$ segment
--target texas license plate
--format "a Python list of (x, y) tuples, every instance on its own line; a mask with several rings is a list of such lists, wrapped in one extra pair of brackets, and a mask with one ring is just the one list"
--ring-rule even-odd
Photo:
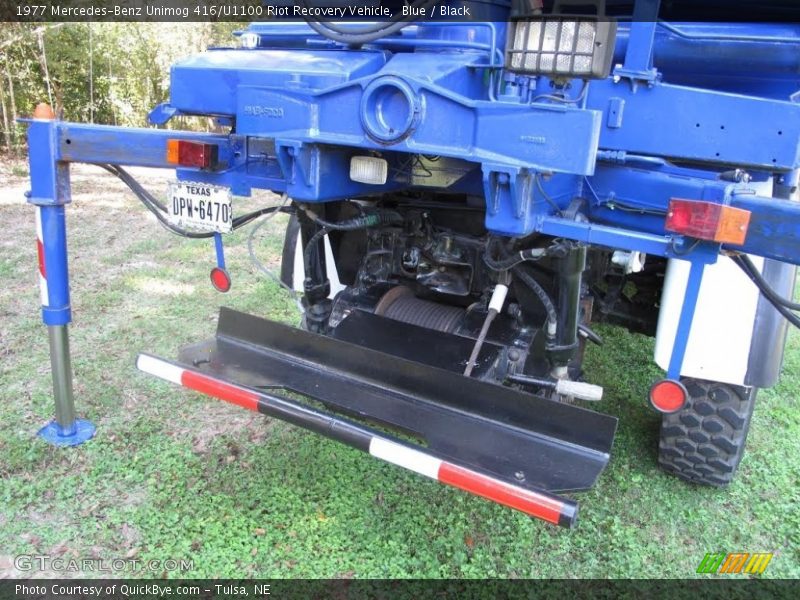
[(232, 196), (229, 188), (215, 186), (201, 183), (179, 182), (169, 183), (167, 202), (167, 217), (169, 222), (181, 228), (193, 230), (226, 233), (232, 231)]

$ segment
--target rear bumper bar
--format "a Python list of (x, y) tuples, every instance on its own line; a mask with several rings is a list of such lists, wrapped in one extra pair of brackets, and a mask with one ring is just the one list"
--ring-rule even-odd
[(407, 444), (380, 434), (370, 428), (339, 417), (330, 415), (277, 395), (240, 386), (205, 374), (193, 369), (146, 354), (140, 354), (137, 360), (137, 368), (148, 374), (247, 409), (286, 421), (348, 445), (385, 461), (446, 484), (515, 509), (558, 526), (571, 527), (576, 523), (578, 507), (576, 502), (545, 492), (521, 488), (442, 459)]
[[(447, 356), (440, 364), (466, 359), (471, 348), (469, 340), (355, 310), (336, 327), (337, 338), (320, 335), (222, 307), (215, 337), (183, 348), (176, 363), (142, 354), (136, 363), (142, 371), (233, 404), (278, 418), (353, 446), (376, 457), (555, 524), (570, 526), (576, 521), (577, 504), (553, 494), (590, 489), (607, 464), (616, 427), (616, 418), (471, 378), (438, 365), (429, 355), (433, 352)], [(405, 442), (371, 428), (376, 423), (411, 435), (424, 443)], [(408, 359), (409, 355), (423, 357), (423, 362)], [(322, 410), (305, 399), (323, 403)]]

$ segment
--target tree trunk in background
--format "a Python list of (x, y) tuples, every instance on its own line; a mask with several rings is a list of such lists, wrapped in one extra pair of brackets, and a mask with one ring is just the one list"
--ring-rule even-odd
[(8, 129), (11, 135), (13, 144), (16, 148), (17, 142), (17, 130), (16, 121), (18, 117), (15, 96), (13, 81), (9, 68), (9, 62), (6, 58), (5, 62), (5, 71), (8, 83), (11, 112), (11, 118), (10, 129)]
[(0, 86), (0, 105), (2, 109), (2, 114), (4, 135), (5, 145), (7, 153), (11, 154), (11, 134), (5, 96), (4, 86)]

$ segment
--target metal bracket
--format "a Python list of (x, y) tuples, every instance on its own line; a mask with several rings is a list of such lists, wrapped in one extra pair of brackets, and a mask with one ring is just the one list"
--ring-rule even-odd
[(150, 111), (148, 115), (148, 122), (154, 125), (161, 125), (166, 124), (169, 120), (175, 116), (183, 114), (176, 108), (167, 103), (160, 103)]
[(630, 28), (630, 34), (624, 64), (615, 68), (613, 72), (615, 83), (624, 78), (629, 79), (634, 92), (642, 81), (651, 88), (659, 78), (659, 73), (653, 66), (653, 54), (655, 35), (660, 4), (660, 0), (638, 0), (635, 4), (633, 18)]

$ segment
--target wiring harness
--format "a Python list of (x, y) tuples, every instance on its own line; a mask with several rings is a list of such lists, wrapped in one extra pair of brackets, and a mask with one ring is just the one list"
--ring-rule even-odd
[[(167, 218), (167, 207), (148, 191), (129, 173), (119, 166), (107, 164), (100, 164), (99, 166), (117, 177), (124, 182), (142, 203), (156, 218), (163, 227), (174, 234), (191, 239), (213, 238), (214, 232), (194, 232), (183, 229), (169, 222)], [(238, 229), (263, 215), (270, 214), (277, 212), (294, 213), (293, 208), (284, 204), (278, 206), (266, 207), (234, 218), (232, 222), (232, 230)]]

